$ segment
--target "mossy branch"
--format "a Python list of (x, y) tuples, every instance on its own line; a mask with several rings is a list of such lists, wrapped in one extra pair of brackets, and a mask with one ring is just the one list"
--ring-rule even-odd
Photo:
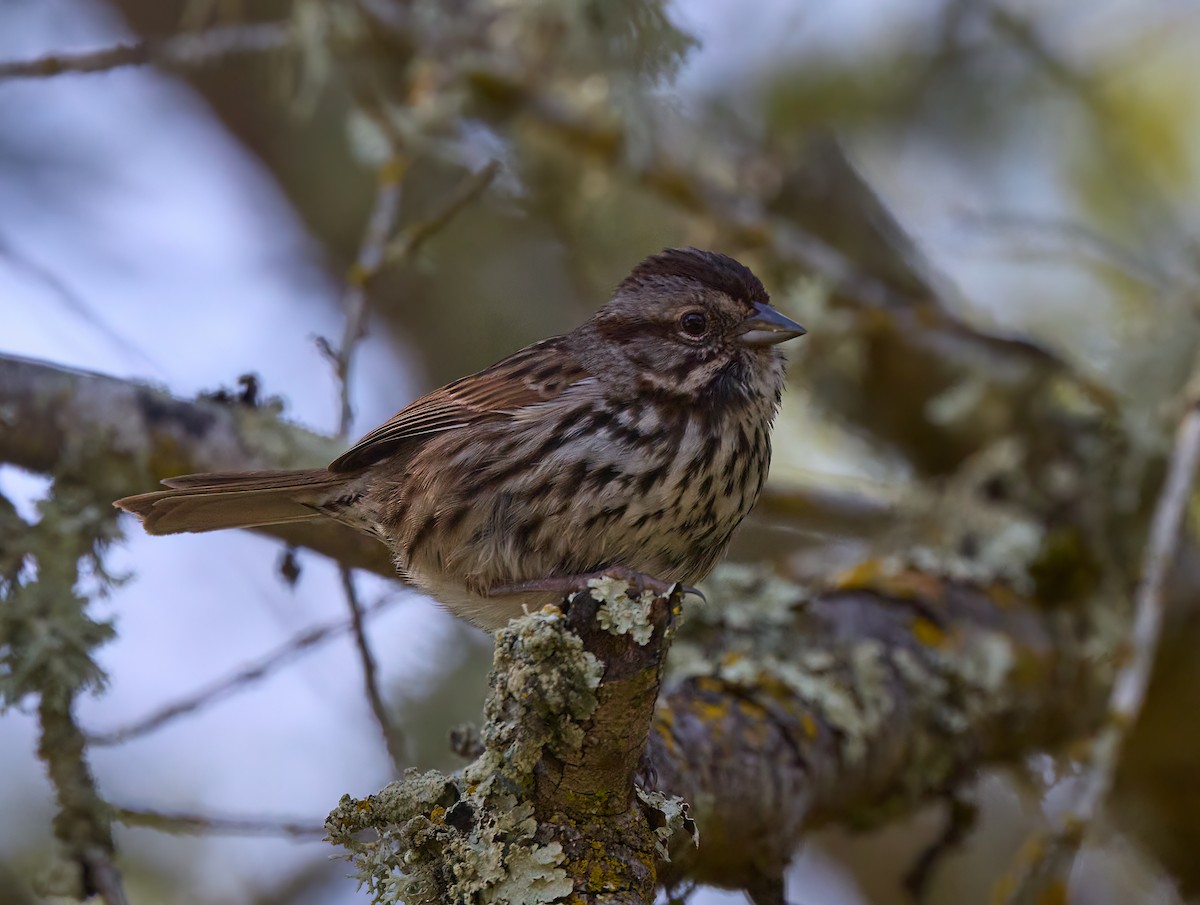
[[(57, 472), (65, 455), (86, 456), (99, 469), (109, 473), (116, 496), (146, 491), (163, 478), (181, 474), (209, 471), (312, 467), (326, 464), (343, 451), (344, 444), (281, 419), (279, 407), (224, 397), (186, 401), (149, 386), (18, 357), (0, 355), (0, 460), (43, 475)], [(390, 578), (396, 573), (385, 547), (332, 521), (323, 521), (265, 528), (261, 531), (295, 546), (309, 548), (350, 567), (365, 569)]]
[[(635, 786), (635, 775), (647, 736), (679, 600), (646, 594), (631, 600), (624, 583), (602, 583), (591, 595), (577, 595), (565, 613), (553, 608), (515, 620), (498, 634), (481, 739), (484, 752), (460, 774), (415, 773), (362, 801), (345, 797), (326, 822), (333, 841), (349, 849), (359, 876), (378, 903), (418, 905), (485, 901), (518, 903), (561, 902), (577, 905), (641, 905), (654, 899), (657, 861), (674, 829), (691, 824), (683, 804)], [(375, 840), (363, 843), (358, 835), (367, 828), (376, 832)]]

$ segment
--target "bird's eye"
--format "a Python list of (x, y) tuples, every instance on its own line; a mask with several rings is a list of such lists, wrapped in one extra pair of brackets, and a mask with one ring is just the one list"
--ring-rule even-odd
[(702, 336), (707, 331), (707, 319), (703, 313), (692, 311), (684, 314), (680, 320), (680, 326), (683, 332), (688, 335), (694, 337)]

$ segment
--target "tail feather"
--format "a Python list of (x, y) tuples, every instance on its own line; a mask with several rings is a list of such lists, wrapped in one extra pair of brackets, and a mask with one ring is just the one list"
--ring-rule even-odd
[(115, 501), (114, 505), (141, 518), (147, 533), (159, 535), (188, 532), (204, 532), (232, 528), (245, 528), (304, 521), (322, 516), (318, 505), (329, 498), (347, 479), (343, 476), (336, 476), (325, 469), (315, 470), (185, 475), (163, 481), (170, 489), (131, 496)]

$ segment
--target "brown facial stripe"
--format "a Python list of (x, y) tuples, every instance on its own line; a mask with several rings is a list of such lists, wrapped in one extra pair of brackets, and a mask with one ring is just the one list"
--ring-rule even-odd
[(597, 319), (595, 327), (596, 331), (602, 338), (622, 345), (634, 339), (650, 336), (674, 336), (678, 328), (674, 319), (636, 319), (613, 316)]

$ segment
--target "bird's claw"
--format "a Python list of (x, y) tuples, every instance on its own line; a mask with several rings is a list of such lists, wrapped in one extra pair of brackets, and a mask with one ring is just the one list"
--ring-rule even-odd
[(637, 596), (649, 591), (657, 596), (667, 598), (677, 593), (684, 597), (695, 596), (707, 604), (706, 596), (696, 588), (677, 582), (669, 583), (657, 578), (620, 566), (615, 566), (589, 573), (571, 576), (559, 576), (498, 585), (488, 589), (487, 596), (502, 596), (539, 591), (551, 591), (560, 593), (585, 592), (590, 589), (589, 582), (602, 578), (611, 578), (625, 581)]

